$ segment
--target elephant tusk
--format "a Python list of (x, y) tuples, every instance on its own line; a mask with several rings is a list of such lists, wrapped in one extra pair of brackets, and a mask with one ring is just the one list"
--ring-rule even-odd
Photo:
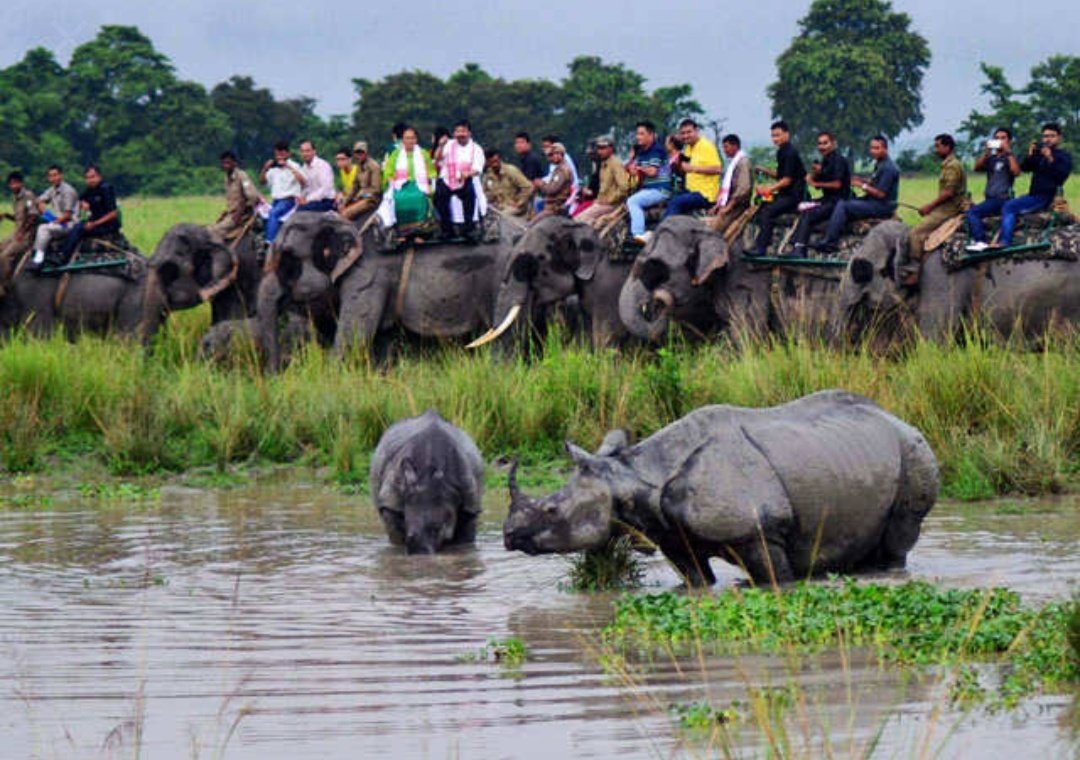
[(504, 333), (512, 324), (518, 316), (522, 308), (520, 304), (516, 304), (511, 309), (501, 324), (496, 328), (492, 329), (466, 346), (466, 348), (471, 349), (478, 348), (496, 339)]

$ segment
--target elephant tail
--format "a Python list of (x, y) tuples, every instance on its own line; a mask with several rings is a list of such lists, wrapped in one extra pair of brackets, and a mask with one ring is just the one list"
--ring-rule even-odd
[(920, 431), (896, 419), (901, 449), (901, 479), (896, 500), (893, 505), (882, 539), (881, 550), (885, 558), (902, 561), (918, 539), (922, 521), (936, 502), (939, 486), (939, 470), (936, 457)]

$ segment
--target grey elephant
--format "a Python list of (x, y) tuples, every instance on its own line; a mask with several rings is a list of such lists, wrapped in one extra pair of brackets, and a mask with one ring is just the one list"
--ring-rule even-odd
[(470, 345), (475, 347), (499, 338), (524, 313), (529, 315), (577, 297), (594, 348), (614, 345), (626, 336), (626, 331), (618, 315), (618, 296), (630, 268), (630, 260), (613, 258), (592, 226), (564, 217), (551, 216), (543, 219), (526, 229), (514, 245), (501, 273), (492, 322), (496, 327)]
[[(234, 319), (224, 320), (212, 325), (200, 340), (199, 347), (200, 358), (215, 363), (224, 363), (235, 357), (241, 347), (246, 345), (257, 354), (261, 349), (261, 345), (257, 338), (258, 323), (255, 317), (243, 319)], [(304, 345), (315, 338), (314, 330), (308, 321), (296, 314), (289, 314), (281, 327), (279, 341), (283, 361), (286, 362), (300, 350)]]
[[(735, 338), (760, 338), (770, 332), (824, 335), (833, 319), (841, 271), (833, 266), (759, 263), (745, 257), (740, 237), (729, 245), (720, 234), (705, 228), (699, 221), (689, 217), (671, 217), (658, 227), (652, 240), (639, 255), (620, 294), (619, 314), (631, 335), (654, 342), (664, 338), (672, 321), (689, 325), (692, 332), (719, 331)], [(845, 251), (850, 243), (845, 239)]]
[(310, 317), (325, 335), (328, 328), (337, 352), (353, 346), (370, 347), (381, 333), (398, 326), (413, 334), (433, 338), (452, 338), (479, 333), (491, 327), (501, 277), (507, 270), (515, 227), (500, 221), (498, 241), (476, 245), (429, 243), (414, 247), (413, 253), (381, 253), (374, 228), (359, 231), (336, 215), (297, 213), (284, 225), (268, 259), (267, 271), (260, 285), (257, 310), (260, 340), (264, 341), (269, 368), (274, 369), (281, 363), (276, 339), (279, 319), (285, 311), (300, 311)]
[(902, 565), (918, 537), (922, 520), (936, 502), (939, 467), (923, 435), (865, 398), (841, 391), (823, 391), (777, 407), (758, 410), (719, 405), (700, 408), (631, 447), (622, 431), (610, 432), (595, 456), (570, 444), (566, 446), (577, 468), (566, 486), (556, 493), (537, 500), (522, 495), (511, 479), (511, 508), (503, 528), (506, 548), (530, 553), (571, 552), (601, 547), (616, 532), (629, 528), (651, 539), (692, 586), (716, 582), (708, 558), (719, 557), (744, 569), (755, 582), (785, 582), (815, 574)]
[(262, 269), (256, 235), (251, 232), (236, 242), (224, 243), (203, 226), (184, 223), (171, 227), (161, 239), (149, 261), (149, 271), (145, 281), (144, 312), (139, 335), (144, 342), (150, 341), (169, 312), (192, 308), (206, 302), (211, 303), (211, 324), (250, 317), (255, 315), (257, 291)]
[(8, 286), (0, 301), (0, 330), (7, 332), (23, 326), (33, 335), (48, 336), (58, 327), (63, 327), (70, 337), (84, 331), (99, 333), (113, 332), (130, 337), (135, 336), (142, 314), (143, 289), (146, 276), (146, 259), (136, 252), (123, 253), (123, 264), (100, 271), (90, 270), (73, 271), (65, 275), (36, 273), (23, 269)]
[(397, 422), (386, 430), (374, 451), (370, 471), (370, 493), (392, 544), (405, 546), (409, 553), (433, 553), (448, 545), (473, 542), (475, 536), (477, 519), (481, 511), (484, 463), (478, 448), (465, 432), (443, 419), (435, 410), (429, 409), (422, 415)]
[[(841, 284), (834, 334), (840, 339), (855, 339), (868, 334), (876, 340), (890, 341), (913, 329), (935, 341), (955, 337), (964, 324), (979, 320), (1006, 337), (1020, 327), (1026, 336), (1039, 336), (1052, 327), (1080, 322), (1080, 261), (1075, 260), (1080, 246), (1080, 225), (1073, 224), (1049, 233), (1050, 255), (989, 259), (980, 265), (950, 266), (943, 257), (944, 248), (931, 252), (923, 264), (917, 293), (899, 286), (896, 267), (908, 245), (909, 227), (893, 220), (876, 227), (850, 261)], [(961, 246), (966, 236), (962, 231), (956, 235)]]

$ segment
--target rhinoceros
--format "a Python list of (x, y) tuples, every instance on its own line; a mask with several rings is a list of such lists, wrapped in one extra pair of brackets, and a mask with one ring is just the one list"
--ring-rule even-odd
[(935, 457), (921, 433), (862, 396), (836, 390), (819, 392), (777, 407), (757, 409), (720, 405), (701, 407), (631, 447), (624, 431), (610, 431), (595, 456), (567, 442), (567, 450), (577, 467), (570, 480), (560, 491), (539, 499), (524, 496), (510, 478), (511, 508), (504, 525), (505, 547), (531, 554), (571, 552), (599, 548), (618, 532), (639, 532), (653, 542), (682, 574), (688, 585), (712, 585), (716, 580), (708, 559), (715, 556), (741, 567), (756, 583), (786, 582), (814, 574), (903, 565), (937, 496), (939, 475)]
[(446, 421), (435, 410), (429, 409), (422, 415), (397, 422), (386, 430), (375, 449), (370, 468), (370, 487), (373, 500), (391, 542), (396, 545), (404, 545), (409, 553), (434, 553), (446, 545), (472, 542), (475, 537), (477, 518), (481, 511), (484, 463), (476, 444), (465, 432)]

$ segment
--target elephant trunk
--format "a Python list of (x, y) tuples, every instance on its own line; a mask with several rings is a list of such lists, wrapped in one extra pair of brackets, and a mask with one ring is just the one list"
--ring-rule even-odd
[(143, 293), (142, 314), (138, 327), (139, 340), (143, 346), (148, 346), (153, 339), (163, 320), (168, 306), (165, 291), (156, 269), (150, 265), (147, 270)]
[(632, 277), (625, 284), (620, 293), (619, 304), (619, 317), (631, 334), (642, 340), (657, 341), (665, 335), (668, 327), (669, 313), (673, 303), (672, 295), (662, 288), (652, 293), (646, 288), (640, 279)]
[(260, 284), (257, 301), (256, 332), (256, 340), (265, 355), (267, 369), (273, 373), (280, 369), (280, 341), (278, 333), (278, 324), (281, 305), (285, 295), (285, 291), (276, 273), (267, 273)]
[[(233, 248), (222, 246), (217, 246), (214, 252), (214, 269), (223, 272), (218, 278), (199, 290), (200, 300), (204, 302), (213, 302), (221, 293), (234, 284), (237, 278), (239, 267), (239, 257)], [(221, 318), (220, 314), (215, 316), (217, 321)]]

